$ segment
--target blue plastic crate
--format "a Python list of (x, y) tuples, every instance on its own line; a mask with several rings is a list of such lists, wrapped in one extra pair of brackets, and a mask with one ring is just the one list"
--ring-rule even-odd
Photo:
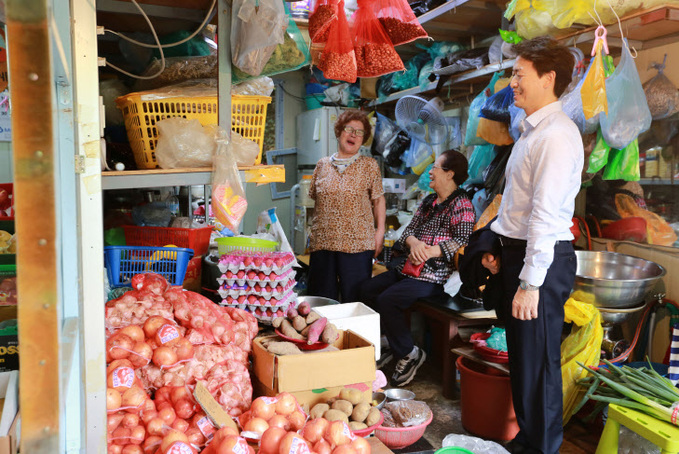
[(161, 275), (166, 278), (171, 285), (182, 285), (188, 264), (194, 253), (193, 249), (168, 247), (115, 246), (108, 246), (104, 248), (105, 262), (110, 286), (113, 288), (117, 287), (130, 286), (132, 277), (137, 274), (151, 272)]

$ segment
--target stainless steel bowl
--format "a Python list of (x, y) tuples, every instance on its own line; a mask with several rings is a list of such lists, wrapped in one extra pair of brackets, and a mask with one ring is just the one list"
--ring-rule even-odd
[(576, 251), (577, 261), (577, 268), (572, 297), (580, 301), (591, 303), (598, 307), (613, 308), (626, 308), (639, 305), (640, 302), (644, 302), (651, 293), (655, 285), (666, 273), (663, 267), (653, 262), (639, 258), (619, 253), (598, 251)]
[(395, 388), (391, 388), (393, 389), (388, 389), (384, 392), (388, 400), (413, 400), (415, 397), (415, 393), (411, 391), (405, 389)]
[(637, 306), (632, 307), (628, 308), (598, 308), (602, 318), (602, 326), (612, 326), (621, 323), (625, 321), (633, 314), (644, 309), (646, 306), (645, 302)]
[(312, 296), (298, 296), (297, 298), (298, 304), (304, 302), (308, 302), (311, 308), (329, 305), (335, 304), (339, 304), (339, 301), (324, 297)]
[(373, 392), (372, 395), (372, 401), (373, 405), (377, 407), (378, 409), (382, 409), (386, 401), (386, 397), (385, 393), (381, 392)]

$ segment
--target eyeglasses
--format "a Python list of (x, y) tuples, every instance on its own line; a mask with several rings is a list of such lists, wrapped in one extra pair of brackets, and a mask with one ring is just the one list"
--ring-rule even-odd
[(448, 171), (451, 170), (444, 167), (437, 165), (433, 165), (432, 168), (435, 169), (440, 169), (444, 171)]
[(354, 129), (353, 127), (349, 126), (345, 126), (343, 129), (346, 133), (351, 134), (353, 134), (359, 137), (361, 137), (365, 135), (365, 130), (361, 129)]

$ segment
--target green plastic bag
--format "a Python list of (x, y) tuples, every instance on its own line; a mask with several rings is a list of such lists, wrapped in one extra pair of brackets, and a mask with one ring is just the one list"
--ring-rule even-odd
[(494, 94), (494, 87), (503, 72), (494, 73), (490, 82), (486, 88), (478, 95), (474, 99), (470, 105), (464, 143), (466, 146), (475, 145), (483, 145), (488, 143), (485, 140), (477, 136), (477, 131), (481, 109), (489, 97)]
[(621, 179), (627, 181), (638, 181), (640, 177), (638, 139), (634, 139), (628, 146), (620, 150), (611, 148), (609, 155), (609, 161), (604, 170), (603, 175), (603, 180), (617, 180)]
[(595, 146), (590, 156), (589, 161), (589, 166), (586, 172), (589, 173), (596, 173), (604, 167), (608, 163), (610, 147), (605, 141), (600, 128), (598, 128), (597, 133), (597, 138)]

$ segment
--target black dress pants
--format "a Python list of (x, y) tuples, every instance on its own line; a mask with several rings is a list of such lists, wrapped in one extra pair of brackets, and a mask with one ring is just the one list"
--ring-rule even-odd
[(524, 448), (516, 452), (558, 454), (563, 438), (562, 417), (563, 407), (560, 347), (564, 318), (564, 305), (573, 287), (576, 269), (576, 258), (571, 241), (560, 241), (555, 245), (553, 262), (539, 291), (538, 318), (526, 321), (519, 320), (512, 317), (512, 301), (520, 282), (519, 275), (524, 264), (525, 246), (503, 246), (501, 254), (501, 269), (504, 297), (500, 315), (506, 322), (506, 329), (513, 403), (520, 430), (512, 444)]
[(359, 301), (359, 285), (372, 277), (372, 259), (374, 255), (374, 250), (357, 253), (346, 253), (334, 251), (321, 250), (310, 253), (310, 257), (307, 293), (311, 296), (321, 296), (339, 301), (343, 303)]

